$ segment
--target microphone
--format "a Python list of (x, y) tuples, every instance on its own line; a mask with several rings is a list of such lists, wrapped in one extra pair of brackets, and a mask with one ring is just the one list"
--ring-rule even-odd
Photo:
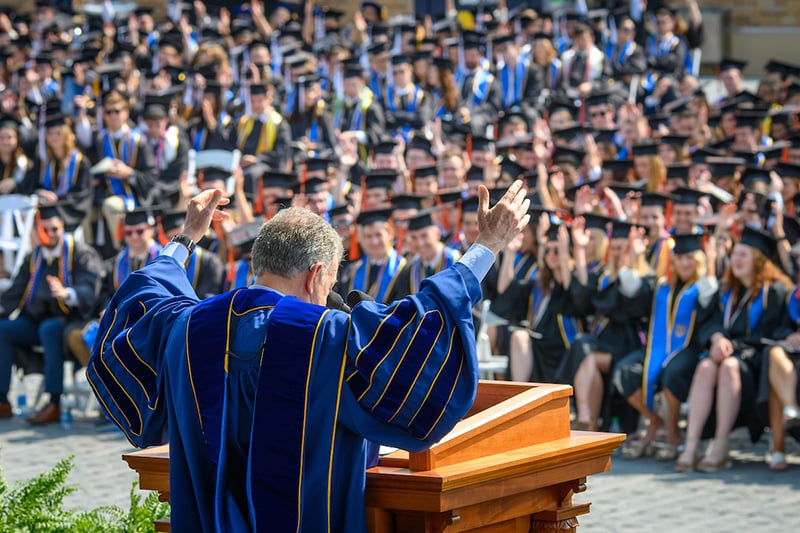
[(347, 305), (351, 308), (355, 307), (358, 304), (363, 301), (374, 301), (375, 298), (364, 292), (359, 290), (352, 290), (347, 296)]
[(351, 308), (344, 301), (342, 297), (338, 293), (334, 292), (330, 292), (327, 298), (326, 303), (326, 307), (330, 309), (343, 311), (350, 314)]

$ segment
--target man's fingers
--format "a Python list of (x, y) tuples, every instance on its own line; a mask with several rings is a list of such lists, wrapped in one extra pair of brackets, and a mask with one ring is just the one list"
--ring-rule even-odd
[(479, 216), (485, 216), (485, 215), (489, 208), (489, 193), (487, 188), (483, 185), (479, 185), (478, 190), (478, 203), (479, 201), (478, 210)]
[(503, 199), (513, 203), (515, 199), (518, 194), (523, 188), (523, 184), (522, 180), (515, 180), (505, 193)]

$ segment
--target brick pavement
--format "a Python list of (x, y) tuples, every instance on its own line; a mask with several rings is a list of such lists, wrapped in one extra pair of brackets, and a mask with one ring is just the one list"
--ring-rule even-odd
[[(628, 532), (709, 532), (795, 530), (800, 522), (800, 448), (795, 441), (788, 441), (791, 467), (788, 472), (775, 474), (768, 471), (762, 459), (767, 448), (766, 437), (753, 447), (737, 429), (732, 440), (734, 468), (715, 474), (679, 474), (674, 472), (671, 463), (660, 463), (650, 459), (631, 460), (614, 458), (611, 472), (589, 477), (587, 492), (575, 498), (592, 501), (592, 513), (580, 519), (580, 531), (595, 533)], [(78, 486), (78, 491), (66, 500), (69, 507), (86, 508), (104, 505), (118, 505), (127, 510), (129, 504), (128, 493), (136, 476), (121, 459), (121, 454), (132, 449), (117, 430), (108, 425), (98, 426), (94, 421), (77, 416), (71, 431), (67, 435), (58, 424), (33, 429), (20, 419), (0, 420), (0, 459), (6, 479), (13, 482), (40, 473), (66, 455), (75, 454), (75, 466), (69, 482)]]

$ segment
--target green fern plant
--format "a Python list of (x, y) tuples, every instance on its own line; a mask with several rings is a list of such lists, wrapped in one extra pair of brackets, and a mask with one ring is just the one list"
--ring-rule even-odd
[(51, 470), (30, 479), (22, 481), (10, 487), (4, 478), (0, 466), (0, 531), (27, 533), (81, 533), (91, 531), (101, 531), (111, 533), (154, 533), (153, 520), (166, 518), (169, 514), (169, 505), (159, 501), (156, 493), (151, 493), (143, 500), (137, 489), (138, 482), (133, 483), (130, 492), (130, 507), (127, 512), (116, 506), (106, 506), (84, 511), (63, 509), (64, 498), (76, 490), (74, 486), (65, 485), (67, 478), (73, 467), (74, 456), (60, 460)]

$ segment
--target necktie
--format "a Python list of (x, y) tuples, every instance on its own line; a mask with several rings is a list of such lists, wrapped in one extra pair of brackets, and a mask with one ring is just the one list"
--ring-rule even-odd
[(425, 268), (425, 278), (432, 276), (435, 272), (434, 271), (434, 267), (431, 265), (426, 265)]
[(381, 267), (382, 266), (378, 264), (373, 263), (369, 265), (368, 274), (368, 289), (373, 286), (377, 279), (378, 273)]
[(404, 94), (400, 96), (400, 106), (401, 110), (405, 110), (408, 104), (408, 95)]

